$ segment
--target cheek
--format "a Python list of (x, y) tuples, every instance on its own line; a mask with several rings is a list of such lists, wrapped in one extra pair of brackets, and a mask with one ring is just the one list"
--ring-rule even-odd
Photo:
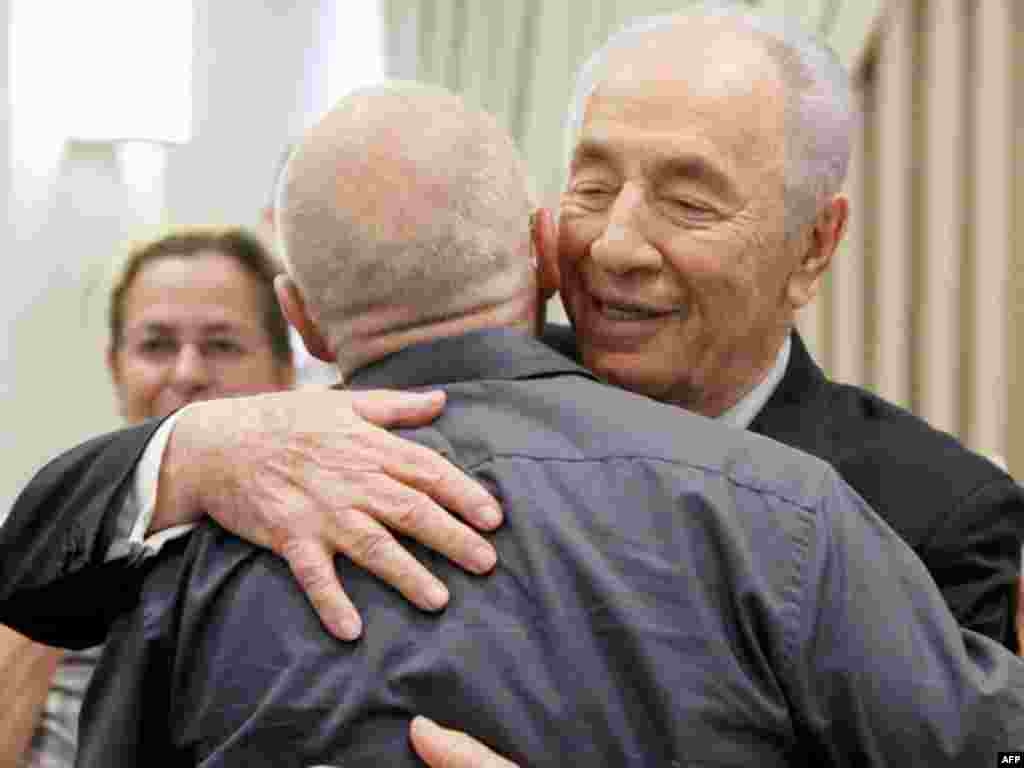
[(680, 238), (666, 244), (662, 252), (670, 255), (669, 260), (678, 278), (688, 289), (703, 314), (710, 316), (728, 315), (741, 316), (747, 313), (756, 299), (756, 288), (759, 278), (749, 257), (735, 244), (702, 234), (688, 237), (684, 243)]
[(558, 245), (558, 257), (562, 294), (575, 287), (579, 280), (578, 271), (592, 243), (600, 237), (601, 231), (600, 227), (585, 223), (577, 219), (573, 219), (560, 225), (560, 235)]
[(133, 420), (146, 418), (152, 414), (154, 401), (158, 398), (164, 387), (167, 380), (166, 367), (130, 358), (121, 360), (119, 367), (119, 375), (115, 383), (115, 390), (123, 411)]

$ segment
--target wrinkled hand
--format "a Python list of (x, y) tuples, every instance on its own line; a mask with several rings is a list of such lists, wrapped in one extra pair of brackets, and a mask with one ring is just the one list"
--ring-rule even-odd
[(518, 768), (517, 764), (510, 762), (476, 740), (462, 732), (443, 728), (427, 718), (420, 716), (413, 720), (410, 727), (410, 736), (414, 749), (421, 759), (431, 768)]
[(449, 598), (445, 587), (397, 542), (390, 531), (406, 534), (474, 573), (486, 573), (497, 561), (493, 547), (469, 527), (448, 514), (445, 507), (481, 530), (491, 530), (502, 522), (497, 502), (478, 484), (432, 450), (390, 434), (381, 427), (418, 426), (436, 419), (444, 406), (444, 393), (306, 391), (202, 402), (185, 411), (172, 431), (161, 466), (156, 509), (150, 532), (200, 518), (205, 511), (226, 529), (257, 545), (267, 547), (285, 559), (328, 630), (341, 639), (353, 639), (361, 633), (361, 619), (339, 582), (332, 558), (339, 552), (396, 588), (414, 604), (429, 611), (443, 607)]

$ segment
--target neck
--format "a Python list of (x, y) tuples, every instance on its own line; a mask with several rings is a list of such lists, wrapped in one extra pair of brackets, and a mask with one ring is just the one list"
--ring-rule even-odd
[[(353, 332), (340, 336), (334, 345), (338, 368), (343, 381), (347, 381), (356, 370), (410, 346), (443, 338), (458, 336), (473, 331), (491, 328), (519, 328), (525, 333), (536, 335), (538, 331), (538, 319), (536, 302), (525, 296), (496, 304), (480, 306), (435, 322), (413, 325), (401, 325), (389, 324), (386, 330), (375, 331)], [(366, 323), (364, 327), (372, 327), (372, 323)]]
[[(784, 333), (773, 339), (765, 345), (763, 353), (755, 360), (751, 360), (749, 356), (738, 355), (728, 363), (720, 366), (716, 371), (722, 386), (714, 387), (705, 386), (703, 382), (695, 382), (690, 391), (674, 402), (678, 405), (710, 418), (719, 418), (739, 405), (771, 377), (779, 360), (791, 329), (787, 327)], [(732, 373), (726, 377), (721, 376), (727, 371)]]

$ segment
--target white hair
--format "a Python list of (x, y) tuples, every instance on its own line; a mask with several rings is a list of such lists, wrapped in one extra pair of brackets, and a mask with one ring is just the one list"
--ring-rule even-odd
[(724, 19), (746, 30), (763, 43), (765, 51), (777, 66), (786, 94), (785, 121), (785, 203), (788, 232), (792, 233), (812, 220), (821, 204), (839, 191), (847, 174), (854, 114), (848, 73), (830, 48), (807, 33), (794, 21), (757, 12), (744, 5), (722, 0), (718, 2), (701, 2), (674, 14), (647, 17), (633, 21), (614, 35), (583, 64), (578, 73), (566, 123), (566, 144), (567, 170), (581, 129), (587, 101), (606, 76), (608, 60), (616, 52), (634, 47), (648, 34), (683, 23), (688, 19)]

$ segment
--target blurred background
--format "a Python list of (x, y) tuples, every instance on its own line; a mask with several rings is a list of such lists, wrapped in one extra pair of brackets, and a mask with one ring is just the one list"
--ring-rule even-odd
[[(244, 3), (179, 0), (0, 0), (4, 55), (0, 59), (0, 204), (7, 213), (0, 234), (5, 294), (0, 306), (3, 332), (0, 414), (0, 518), (30, 474), (48, 458), (90, 435), (120, 426), (104, 360), (108, 282), (128, 244), (180, 225), (244, 225), (270, 236), (262, 219), (284, 151), (346, 90), (387, 75), (443, 84), (490, 111), (510, 129), (527, 158), (542, 203), (555, 205), (562, 181), (565, 113), (574, 70), (610, 33), (632, 17), (678, 10), (687, 0), (256, 0)], [(1017, 222), (1024, 213), (1017, 134), (1024, 126), (1024, 101), (1021, 97), (1024, 5), (1017, 0), (765, 0), (748, 4), (791, 15), (828, 39), (854, 75), (863, 115), (848, 188), (853, 201), (851, 229), (820, 299), (801, 317), (801, 327), (820, 362), (835, 378), (873, 388), (989, 455), (1003, 458), (1018, 475), (1024, 470), (1024, 401), (1012, 396), (1024, 381), (1024, 298)]]

